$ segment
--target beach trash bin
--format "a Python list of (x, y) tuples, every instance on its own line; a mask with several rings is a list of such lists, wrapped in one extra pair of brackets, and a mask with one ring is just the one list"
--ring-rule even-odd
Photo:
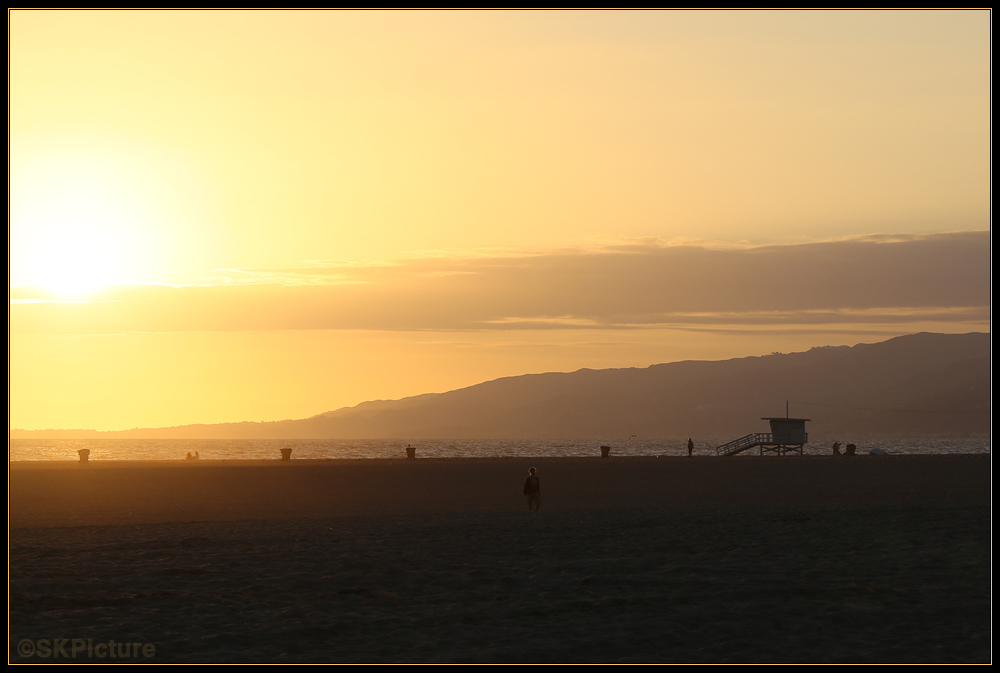
[(89, 459), (90, 449), (79, 449), (78, 452), (80, 462), (87, 463)]
[(411, 460), (415, 459), (415, 447), (409, 446), (407, 447), (406, 448), (406, 455), (408, 460)]
[(281, 456), (281, 461), (289, 461), (291, 456), (292, 450), (291, 448), (280, 448)]
[(601, 457), (604, 458), (609, 458), (611, 447), (606, 445), (602, 445), (600, 448), (601, 450)]

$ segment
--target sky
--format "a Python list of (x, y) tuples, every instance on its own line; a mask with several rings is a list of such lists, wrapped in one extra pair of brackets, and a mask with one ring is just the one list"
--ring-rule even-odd
[(917, 331), (990, 331), (990, 12), (629, 12), (9, 11), (9, 427), (111, 429), (305, 417), (370, 400), (449, 390), (502, 376), (606, 367), (635, 367), (686, 359), (720, 359), (875, 341)]

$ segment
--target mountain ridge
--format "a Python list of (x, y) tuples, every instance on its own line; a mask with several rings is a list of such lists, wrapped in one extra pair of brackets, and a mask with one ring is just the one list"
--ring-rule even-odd
[(854, 437), (979, 436), (990, 433), (991, 403), (990, 333), (951, 335), (924, 332), (855, 346), (821, 346), (800, 352), (715, 360), (689, 360), (638, 367), (537, 373), (498, 378), (443, 393), (427, 393), (394, 400), (373, 400), (296, 420), (191, 425), (103, 432), (72, 430), (11, 431), (11, 438), (73, 437), (150, 438), (405, 439), (598, 439), (637, 436), (649, 438), (729, 437), (765, 429), (760, 417), (784, 415), (787, 400), (796, 416), (813, 418), (808, 429), (812, 437)]

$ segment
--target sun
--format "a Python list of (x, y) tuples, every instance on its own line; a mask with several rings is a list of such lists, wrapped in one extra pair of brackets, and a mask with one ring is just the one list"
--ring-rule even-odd
[(105, 162), (81, 158), (49, 159), (11, 179), (10, 283), (42, 286), (57, 296), (68, 298), (81, 298), (109, 285), (143, 280), (143, 272), (157, 253), (155, 237), (155, 214), (143, 197), (143, 190), (122, 170)]
[(34, 265), (39, 279), (38, 284), (47, 288), (57, 295), (67, 297), (76, 297), (89, 295), (108, 285), (123, 281), (127, 264), (123, 263), (128, 255), (121, 242), (109, 236), (99, 228), (89, 228), (69, 223), (61, 227), (54, 227), (47, 232), (44, 249), (39, 251)]

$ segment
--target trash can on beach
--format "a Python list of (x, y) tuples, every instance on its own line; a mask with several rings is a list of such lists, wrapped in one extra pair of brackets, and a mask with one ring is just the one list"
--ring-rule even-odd
[(412, 460), (415, 459), (415, 447), (410, 446), (406, 446), (406, 455), (408, 460)]
[(89, 449), (79, 449), (78, 452), (80, 462), (87, 463), (89, 459), (89, 455), (90, 451)]
[(281, 454), (281, 461), (289, 461), (292, 452), (292, 448), (280, 448)]
[(601, 457), (604, 458), (609, 458), (611, 447), (606, 445), (602, 445), (600, 448), (601, 450)]

